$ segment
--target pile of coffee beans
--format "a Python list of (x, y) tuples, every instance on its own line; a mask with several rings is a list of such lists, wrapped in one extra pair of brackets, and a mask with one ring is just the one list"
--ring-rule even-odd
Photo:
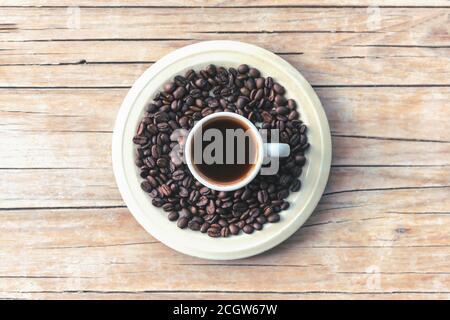
[[(154, 206), (162, 208), (168, 215), (169, 221), (175, 221), (180, 229), (187, 228), (207, 234), (211, 237), (226, 237), (239, 234), (241, 230), (249, 235), (256, 230), (261, 230), (266, 222), (274, 223), (280, 221), (280, 212), (289, 208), (289, 203), (286, 199), (291, 192), (299, 191), (301, 187), (300, 175), (306, 160), (305, 153), (309, 146), (306, 133), (306, 127), (299, 118), (296, 101), (285, 98), (285, 88), (270, 77), (263, 77), (259, 70), (244, 64), (236, 68), (227, 68), (210, 65), (200, 71), (188, 70), (184, 76), (178, 75), (170, 82), (164, 85), (163, 91), (157, 93), (152, 102), (147, 105), (145, 114), (132, 141), (137, 145), (137, 155), (136, 164), (140, 169), (140, 176), (145, 179), (141, 185), (142, 189), (150, 194)], [(276, 175), (259, 175), (248, 185), (235, 191), (221, 192), (209, 189), (194, 179), (185, 163), (176, 162), (171, 155), (171, 150), (180, 143), (172, 140), (171, 136), (175, 129), (191, 129), (196, 121), (213, 113), (222, 111), (235, 112), (247, 118), (262, 129), (279, 129), (279, 141), (290, 145), (291, 153), (289, 157), (280, 159), (280, 169)]]

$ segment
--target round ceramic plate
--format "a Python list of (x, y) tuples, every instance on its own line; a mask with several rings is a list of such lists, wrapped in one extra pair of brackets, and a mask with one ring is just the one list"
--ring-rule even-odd
[[(258, 254), (274, 247), (292, 235), (306, 220), (311, 215), (322, 195), (328, 178), (331, 160), (331, 141), (329, 127), (325, 113), (317, 96), (310, 85), (296, 69), (280, 57), (262, 48), (245, 43), (229, 41), (207, 41), (184, 47), (165, 56), (147, 70), (143, 74), (135, 83), (125, 98), (118, 114), (113, 134), (112, 151), (113, 169), (120, 192), (127, 206), (138, 222), (153, 236), (168, 246), (180, 252), (197, 257), (220, 260), (244, 258)], [(306, 155), (307, 161), (301, 177), (303, 187), (299, 192), (291, 193), (288, 200), (291, 204), (289, 209), (281, 212), (281, 221), (273, 224), (265, 224), (263, 229), (250, 235), (242, 234), (226, 238), (211, 238), (199, 232), (178, 228), (175, 223), (168, 221), (166, 213), (151, 204), (151, 198), (139, 187), (142, 181), (135, 163), (136, 148), (132, 141), (146, 105), (168, 80), (179, 74), (183, 75), (189, 69), (199, 70), (212, 63), (219, 66), (234, 67), (244, 63), (259, 69), (263, 76), (271, 76), (286, 88), (286, 97), (296, 100), (303, 121), (308, 127), (308, 139), (311, 145)]]

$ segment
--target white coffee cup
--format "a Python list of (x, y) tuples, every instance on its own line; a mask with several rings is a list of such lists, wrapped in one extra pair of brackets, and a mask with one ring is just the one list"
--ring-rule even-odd
[[(279, 157), (287, 157), (290, 153), (290, 148), (288, 144), (280, 143), (264, 143), (260, 133), (253, 123), (246, 118), (238, 114), (230, 112), (218, 112), (207, 116), (198, 121), (190, 131), (187, 137), (184, 150), (185, 160), (192, 175), (201, 183), (211, 189), (219, 191), (229, 191), (236, 190), (243, 187), (253, 180), (259, 172), (263, 163), (264, 157), (276, 158)], [(220, 182), (209, 179), (202, 173), (198, 169), (193, 160), (192, 148), (194, 136), (202, 129), (204, 125), (215, 119), (222, 119), (226, 120), (227, 118), (240, 122), (247, 128), (253, 136), (256, 146), (256, 155), (255, 155), (252, 167), (245, 175), (237, 180), (229, 182)]]

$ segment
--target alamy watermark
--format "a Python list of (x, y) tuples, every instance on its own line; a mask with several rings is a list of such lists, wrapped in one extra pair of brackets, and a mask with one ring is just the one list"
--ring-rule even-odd
[[(171, 141), (175, 143), (170, 154), (172, 162), (176, 164), (186, 163), (184, 148), (191, 148), (192, 159), (190, 160), (195, 164), (205, 164), (209, 165), (220, 164), (254, 164), (261, 160), (259, 158), (258, 148), (264, 148), (263, 145), (258, 145), (256, 135), (252, 130), (234, 129), (226, 129), (225, 133), (218, 129), (210, 128), (203, 131), (198, 131), (193, 134), (193, 144), (187, 147), (186, 142), (189, 131), (182, 129), (176, 129), (170, 136)], [(279, 169), (280, 163), (279, 157), (272, 157), (268, 154), (264, 153), (260, 175), (273, 175), (277, 173)], [(279, 143), (279, 129), (259, 129), (263, 144), (268, 143)]]

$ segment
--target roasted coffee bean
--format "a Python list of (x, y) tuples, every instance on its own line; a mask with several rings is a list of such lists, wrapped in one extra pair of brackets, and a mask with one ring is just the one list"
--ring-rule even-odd
[(180, 170), (176, 170), (172, 175), (172, 179), (176, 181), (179, 181), (183, 179), (185, 175), (184, 171)]
[(160, 158), (156, 161), (156, 165), (161, 168), (166, 168), (168, 165), (169, 164), (167, 159), (165, 158)]
[(160, 147), (157, 145), (153, 145), (151, 148), (151, 154), (153, 158), (159, 158), (160, 154)]
[(198, 203), (197, 201), (197, 206), (201, 207), (205, 206), (209, 203), (209, 199), (205, 196), (201, 196), (199, 199)]
[(164, 90), (165, 92), (170, 94), (171, 93), (175, 90), (176, 86), (175, 83), (171, 82), (164, 84)]
[(301, 181), (297, 179), (292, 183), (292, 184), (290, 188), (290, 191), (295, 192), (299, 191), (301, 187)]
[(208, 236), (213, 237), (219, 237), (221, 236), (220, 231), (220, 229), (216, 228), (210, 227), (207, 231)]
[(241, 213), (247, 210), (248, 207), (246, 203), (244, 202), (237, 202), (237, 203), (233, 205), (233, 210), (236, 212), (241, 212)]
[(258, 69), (254, 68), (250, 68), (248, 72), (250, 76), (254, 78), (258, 78), (260, 75), (260, 73)]
[(173, 211), (168, 214), (168, 218), (170, 221), (174, 221), (178, 220), (179, 216), (178, 212), (174, 211)]
[(248, 189), (247, 189), (242, 193), (241, 198), (241, 200), (246, 201), (244, 200), (248, 200), (251, 197), (252, 193), (252, 191)]
[(249, 234), (253, 233), (254, 229), (253, 226), (249, 225), (245, 225), (243, 228), (243, 231), (248, 234)]
[(238, 72), (242, 74), (245, 74), (249, 72), (249, 66), (246, 64), (241, 64), (238, 68)]
[(162, 207), (164, 203), (165, 203), (163, 199), (159, 198), (155, 198), (153, 199), (152, 200), (152, 204), (156, 207)]
[(290, 206), (289, 202), (285, 201), (281, 204), (281, 207), (280, 205), (281, 210), (287, 210)]
[(272, 120), (273, 119), (269, 112), (265, 111), (264, 110), (261, 114), (263, 118), (264, 122), (270, 123)]
[(231, 201), (225, 201), (227, 202), (223, 202), (221, 206), (221, 208), (225, 209), (229, 208), (233, 206), (233, 202)]
[(150, 133), (148, 134), (155, 135), (158, 133), (158, 129), (156, 125), (154, 124), (149, 124), (147, 127), (147, 131)]
[(257, 194), (258, 201), (262, 204), (265, 204), (268, 200), (268, 194), (266, 190), (260, 190)]
[(276, 110), (277, 113), (283, 115), (285, 115), (289, 113), (289, 109), (285, 107), (281, 106), (279, 107), (277, 107)]
[(142, 121), (138, 127), (137, 133), (136, 134), (137, 136), (141, 136), (143, 134), (146, 127), (145, 123), (143, 122)]
[(144, 145), (148, 142), (148, 138), (145, 136), (135, 136), (133, 139), (133, 143), (141, 145)]
[(250, 99), (245, 96), (240, 96), (237, 101), (236, 103), (236, 107), (240, 109), (244, 108), (250, 101)]
[(188, 209), (184, 208), (182, 209), (181, 210), (179, 214), (180, 214), (180, 217), (184, 217), (185, 218), (190, 219), (192, 218), (192, 214)]
[(201, 225), (200, 232), (205, 233), (206, 233), (209, 228), (210, 228), (210, 224), (207, 222), (205, 222)]
[(236, 225), (232, 223), (232, 224), (229, 225), (229, 229), (231, 233), (231, 234), (235, 235), (239, 234), (240, 230), (240, 228)]
[(184, 217), (182, 217), (178, 219), (177, 226), (182, 229), (183, 229), (187, 227), (189, 222), (188, 218)]
[(256, 219), (257, 222), (261, 224), (263, 224), (267, 222), (267, 220), (265, 216), (264, 215), (262, 216), (258, 216)]
[(290, 120), (290, 121), (298, 118), (299, 115), (297, 111), (291, 111), (288, 116), (288, 120)]
[(158, 107), (153, 103), (149, 103), (146, 108), (146, 111), (150, 113), (153, 113), (157, 111)]
[(179, 189), (179, 193), (178, 193), (180, 197), (185, 198), (187, 198), (189, 196), (189, 192), (188, 189), (184, 188), (186, 187), (180, 186)]
[(147, 175), (147, 179), (151, 186), (151, 187), (156, 188), (157, 188), (159, 184), (155, 178), (153, 176), (149, 175), (148, 177)]
[[(285, 88), (270, 77), (263, 78), (258, 70), (243, 64), (236, 68), (226, 68), (210, 65), (203, 70), (188, 70), (184, 76), (178, 75), (163, 86), (162, 91), (157, 93), (153, 101), (147, 103), (144, 114), (133, 138), (137, 151), (136, 164), (140, 170), (140, 175), (144, 180), (140, 187), (152, 197), (152, 204), (168, 212), (168, 219), (177, 222), (181, 227), (203, 232), (212, 237), (225, 237), (238, 234), (243, 228), (247, 234), (262, 229), (264, 223), (279, 221), (280, 211), (289, 209), (289, 202), (285, 200), (291, 192), (300, 191), (301, 183), (299, 177), (306, 162), (305, 152), (309, 147), (305, 126), (299, 118), (299, 111), (294, 100), (285, 98)], [(260, 122), (263, 129), (278, 129), (280, 142), (289, 144), (291, 148), (291, 156), (280, 160), (280, 172), (272, 176), (257, 176), (253, 182), (241, 189), (231, 192), (218, 192), (202, 185), (192, 177), (186, 165), (179, 160), (183, 157), (186, 136), (175, 133), (178, 128), (191, 129), (196, 121), (215, 112), (235, 112), (255, 123)], [(268, 137), (270, 143), (271, 135), (269, 130)], [(176, 145), (182, 147), (175, 150)]]
[(230, 233), (230, 231), (228, 227), (223, 227), (221, 230), (221, 236), (224, 237), (228, 237)]
[(280, 218), (279, 214), (275, 213), (272, 214), (267, 217), (268, 222), (273, 223), (277, 222), (281, 219)]
[(173, 95), (175, 99), (179, 99), (183, 98), (186, 92), (185, 88), (182, 86), (178, 87), (173, 93)]
[(188, 225), (189, 229), (196, 231), (200, 230), (201, 226), (201, 224), (199, 222), (192, 220), (190, 221), (189, 221)]
[(278, 199), (283, 199), (287, 198), (289, 194), (289, 190), (285, 189), (281, 190), (280, 193), (279, 191), (277, 195)]
[(225, 227), (229, 225), (228, 224), (227, 221), (223, 219), (219, 219), (217, 222), (221, 227)]
[[(265, 79), (263, 78), (258, 78), (255, 80), (256, 88), (259, 89), (263, 89), (265, 85)], [(264, 94), (264, 91), (263, 92)]]
[[(289, 108), (289, 109), (294, 110), (295, 110), (297, 106), (296, 103), (293, 99), (289, 99), (287, 103)], [(295, 118), (291, 120), (297, 119)]]
[(252, 227), (256, 230), (261, 230), (263, 228), (262, 224), (258, 223), (259, 222), (254, 222), (252, 225)]
[(271, 203), (272, 206), (280, 206), (283, 202), (283, 200), (277, 199), (276, 200), (272, 200)]
[(174, 205), (171, 203), (166, 203), (162, 205), (163, 210), (167, 212), (173, 211), (174, 209)]
[(287, 174), (283, 174), (283, 176), (282, 174), (279, 180), (279, 184), (283, 186), (288, 186), (292, 180), (292, 176)]
[(164, 122), (162, 123), (158, 123), (156, 126), (159, 132), (168, 132), (172, 129), (171, 128), (168, 123)]
[(146, 192), (150, 192), (152, 189), (152, 185), (147, 181), (143, 181), (141, 184), (141, 189)]
[(294, 161), (298, 164), (296, 165), (303, 166), (305, 164), (306, 160), (306, 158), (302, 155), (299, 154), (294, 157)]
[(181, 117), (179, 120), (179, 123), (181, 127), (188, 127), (189, 123), (189, 118), (187, 116), (183, 116), (185, 117)]
[(171, 196), (172, 190), (168, 185), (164, 184), (159, 187), (159, 189), (160, 193), (167, 197)]
[(242, 87), (240, 90), (240, 92), (242, 96), (247, 96), (247, 98), (250, 94), (250, 90), (246, 87)]
[(209, 203), (206, 208), (207, 214), (211, 215), (215, 213), (216, 209), (215, 204), (213, 200), (210, 200)]
[(228, 193), (224, 191), (220, 191), (218, 195), (219, 200), (220, 199), (223, 199), (227, 197), (228, 197)]
[(169, 115), (165, 112), (158, 112), (157, 114), (156, 112), (154, 119), (155, 123), (161, 123), (169, 121)]
[(159, 197), (160, 195), (157, 189), (154, 189), (150, 191), (149, 194), (152, 198)]
[(274, 83), (273, 86), (274, 91), (279, 95), (283, 95), (285, 92), (285, 91), (284, 87), (277, 83)]
[[(287, 101), (285, 97), (284, 99), (284, 96), (280, 95), (276, 95), (274, 100), (276, 104), (282, 106), (286, 105)], [(283, 115), (286, 114), (288, 113), (283, 113)], [(285, 109), (289, 110), (288, 108)]]
[(209, 76), (214, 77), (216, 74), (217, 70), (215, 65), (213, 64), (211, 64), (207, 66), (206, 71)]
[(268, 206), (269, 207), (265, 207), (263, 214), (266, 218), (267, 217), (273, 213), (273, 211), (272, 207)]
[(190, 194), (189, 200), (193, 203), (197, 202), (198, 198), (199, 200), (200, 195), (199, 191), (195, 190), (192, 190)]
[(252, 208), (249, 212), (250, 217), (255, 218), (258, 216), (259, 216), (260, 212), (260, 209), (256, 207), (254, 208)]

